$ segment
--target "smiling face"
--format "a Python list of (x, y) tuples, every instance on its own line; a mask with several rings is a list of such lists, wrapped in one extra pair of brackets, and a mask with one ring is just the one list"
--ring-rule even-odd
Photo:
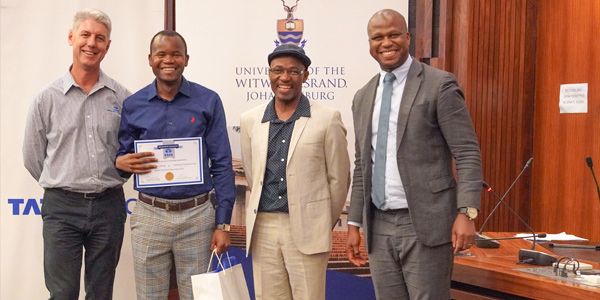
[(100, 64), (108, 50), (110, 45), (110, 41), (108, 35), (108, 30), (105, 25), (90, 18), (82, 21), (75, 31), (71, 30), (69, 31), (68, 40), (69, 44), (73, 49), (73, 68), (86, 70), (87, 71), (95, 70), (100, 68)]
[(172, 36), (158, 35), (153, 40), (151, 48), (151, 52), (148, 57), (150, 66), (151, 66), (154, 74), (160, 83), (170, 85), (178, 85), (181, 81), (183, 72), (188, 63), (189, 57), (185, 51), (185, 46), (181, 38), (177, 36)]
[(271, 88), (274, 93), (276, 101), (281, 101), (285, 103), (291, 103), (300, 99), (302, 91), (302, 84), (308, 79), (308, 71), (299, 59), (291, 56), (283, 56), (275, 58), (271, 62), (269, 76), (271, 83)]
[(410, 35), (407, 31), (406, 23), (403, 16), (392, 10), (384, 10), (375, 14), (368, 23), (368, 32), (371, 56), (379, 63), (382, 70), (389, 72), (399, 67), (405, 62), (409, 55)]

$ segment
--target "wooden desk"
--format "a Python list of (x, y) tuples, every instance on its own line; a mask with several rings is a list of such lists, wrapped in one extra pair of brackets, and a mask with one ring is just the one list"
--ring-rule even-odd
[[(536, 299), (600, 299), (600, 288), (577, 284), (513, 270), (519, 268), (530, 268), (535, 266), (524, 264), (517, 264), (519, 249), (531, 249), (531, 242), (523, 240), (502, 240), (500, 248), (494, 249), (484, 249), (473, 246), (469, 251), (476, 257), (455, 257), (454, 261), (453, 282), (453, 289), (452, 293), (453, 299), (506, 299), (507, 295), (500, 296), (489, 294), (490, 290), (508, 294), (512, 298), (522, 297)], [(485, 233), (485, 235), (494, 238), (514, 236), (514, 233)], [(551, 254), (549, 250), (537, 244), (535, 250)], [(594, 269), (600, 269), (599, 263), (584, 261), (593, 265)], [(487, 293), (489, 297), (481, 297), (477, 295)]]

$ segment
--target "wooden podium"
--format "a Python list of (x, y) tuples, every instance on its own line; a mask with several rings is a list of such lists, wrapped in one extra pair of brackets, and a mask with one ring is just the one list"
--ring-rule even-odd
[[(452, 281), (452, 299), (521, 299), (525, 298), (538, 299), (600, 299), (600, 287), (596, 287), (568, 282), (513, 270), (520, 268), (531, 268), (536, 266), (524, 264), (517, 264), (519, 249), (531, 249), (532, 242), (519, 239), (514, 240), (500, 240), (501, 248), (491, 249), (484, 249), (474, 246), (468, 251), (475, 256), (455, 257)], [(497, 233), (485, 233), (486, 236), (493, 238), (512, 237), (515, 233)], [(535, 250), (550, 254), (554, 253), (537, 244)], [(593, 269), (600, 269), (600, 265), (596, 262), (584, 261), (593, 265)]]

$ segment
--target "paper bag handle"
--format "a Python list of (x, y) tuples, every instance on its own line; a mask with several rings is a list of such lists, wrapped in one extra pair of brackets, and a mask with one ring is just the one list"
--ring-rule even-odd
[[(213, 256), (217, 257), (218, 263), (222, 270), (225, 270), (225, 268), (221, 260), (222, 255), (221, 253), (221, 258), (217, 253), (216, 247), (212, 252), (211, 255), (207, 270), (207, 273), (210, 272), (210, 269), (212, 265), (212, 262)], [(229, 255), (228, 256), (228, 251), (226, 251), (227, 258), (229, 262), (229, 266), (232, 267)]]

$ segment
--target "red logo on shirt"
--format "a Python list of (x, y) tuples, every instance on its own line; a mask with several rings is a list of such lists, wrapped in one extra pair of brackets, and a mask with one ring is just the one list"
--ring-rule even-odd
[(195, 121), (195, 117), (192, 117), (191, 122), (192, 123), (196, 122)]

